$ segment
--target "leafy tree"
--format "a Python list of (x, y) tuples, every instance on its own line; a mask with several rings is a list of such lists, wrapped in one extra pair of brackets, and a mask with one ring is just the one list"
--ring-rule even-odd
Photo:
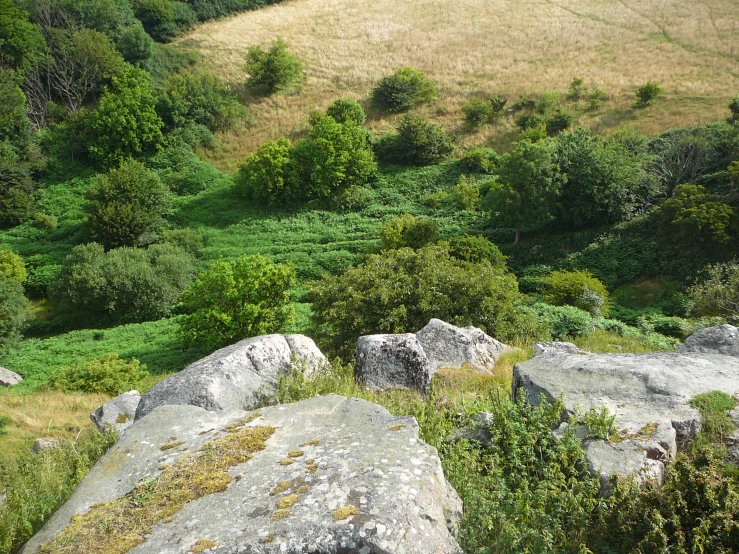
[(167, 42), (176, 36), (180, 32), (190, 28), (197, 22), (197, 17), (187, 3), (169, 0), (136, 0), (132, 2), (136, 17), (141, 21), (146, 32), (155, 40), (161, 42)]
[(261, 46), (257, 45), (250, 46), (247, 52), (245, 70), (249, 77), (246, 83), (248, 87), (257, 92), (270, 95), (275, 93), (288, 91), (297, 87), (302, 79), (303, 66), (301, 61), (296, 57), (288, 52), (288, 44), (280, 38), (271, 43), (269, 50), (265, 51)]
[(269, 141), (265, 143), (255, 152), (251, 154), (240, 168), (235, 179), (238, 191), (244, 196), (265, 204), (272, 204), (286, 196), (286, 180), (291, 149), (290, 141), (284, 138), (273, 141)]
[(194, 278), (194, 259), (182, 249), (170, 244), (157, 244), (145, 249), (123, 247), (105, 252), (102, 245), (95, 243), (76, 246), (64, 263), (55, 283), (51, 285), (50, 295), (65, 307), (88, 316), (106, 316), (118, 321), (146, 321), (171, 315), (172, 308), (178, 301), (181, 293)]
[(37, 211), (36, 206), (38, 198), (38, 187), (31, 177), (27, 165), (15, 163), (17, 164), (0, 164), (0, 227), (10, 227), (20, 224), (33, 218)]
[(27, 275), (26, 265), (21, 256), (8, 249), (0, 249), (0, 273), (21, 284), (26, 281)]
[(381, 225), (380, 232), (381, 249), (385, 250), (396, 249), (406, 247), (417, 249), (435, 242), (439, 241), (439, 232), (438, 225), (432, 220), (419, 219), (409, 213), (404, 215), (394, 218)]
[(21, 332), (25, 327), (27, 322), (31, 317), (28, 302), (24, 295), (24, 291), (22, 286), (18, 281), (3, 273), (0, 273), (0, 346), (4, 346), (20, 338)]
[(491, 174), (498, 165), (500, 157), (496, 152), (491, 149), (483, 147), (478, 147), (467, 151), (459, 161), (460, 169), (466, 172), (486, 174)]
[(384, 77), (373, 90), (372, 101), (378, 107), (390, 112), (398, 112), (407, 111), (415, 106), (432, 100), (437, 94), (436, 87), (428, 80), (423, 72), (409, 67), (404, 67), (396, 71), (393, 75)]
[(216, 261), (194, 281), (182, 296), (183, 303), (191, 313), (182, 320), (180, 331), (186, 344), (197, 344), (209, 348), (219, 348), (246, 338), (280, 331), (294, 320), (294, 310), (290, 302), (289, 292), (295, 281), (294, 270), (287, 266), (276, 264), (260, 255), (249, 256), (245, 255), (234, 262)]
[(157, 149), (163, 140), (161, 130), (163, 123), (155, 111), (155, 101), (146, 71), (127, 65), (117, 76), (112, 77), (112, 87), (104, 92), (97, 107), (86, 117), (86, 124), (91, 133), (88, 149), (91, 157), (100, 165), (109, 167), (117, 164), (126, 158)]
[(108, 248), (137, 245), (141, 241), (144, 235), (153, 233), (161, 224), (170, 207), (170, 194), (168, 189), (161, 181), (155, 172), (147, 169), (140, 162), (128, 161), (105, 174), (100, 174), (96, 176), (94, 185), (89, 189), (87, 194), (90, 201), (88, 208), (90, 232), (93, 239), (100, 242)]
[(28, 18), (28, 14), (16, 6), (12, 0), (0, 0), (0, 65), (11, 69), (22, 70), (28, 67), (42, 57), (46, 48), (45, 41), (38, 25), (31, 23)]
[(488, 123), (496, 117), (500, 115), (507, 101), (506, 99), (499, 96), (491, 98), (473, 98), (462, 107), (462, 111), (465, 116), (465, 120), (474, 127), (480, 127)]
[(376, 146), (379, 158), (387, 162), (413, 165), (428, 165), (440, 162), (452, 154), (454, 150), (454, 141), (441, 127), (428, 121), (424, 117), (406, 114), (398, 127), (398, 133), (385, 135)]
[(53, 374), (49, 384), (53, 388), (69, 392), (81, 392), (90, 394), (99, 393), (115, 396), (135, 388), (146, 375), (146, 366), (141, 364), (135, 357), (129, 363), (119, 358), (119, 354), (108, 354), (102, 358), (98, 358), (86, 363), (80, 362), (60, 369)]
[(351, 99), (345, 98), (336, 100), (327, 108), (326, 113), (327, 115), (332, 117), (335, 121), (342, 124), (350, 121), (358, 125), (364, 124), (366, 120), (366, 116), (362, 107), (359, 103)]
[(663, 89), (657, 82), (650, 81), (637, 88), (635, 93), (636, 99), (636, 107), (646, 107), (654, 103), (663, 93)]
[(705, 280), (691, 287), (688, 292), (695, 304), (695, 309), (699, 314), (725, 317), (736, 324), (739, 320), (739, 262), (735, 261), (713, 265), (708, 268)]
[(30, 141), (30, 123), (26, 114), (28, 108), (25, 95), (19, 85), (21, 80), (19, 75), (12, 71), (0, 67), (0, 143), (7, 142), (12, 148), (16, 155), (24, 149)]
[(457, 325), (477, 325), (491, 335), (506, 341), (530, 325), (526, 314), (513, 306), (519, 296), (516, 278), (504, 270), (487, 262), (473, 263), (459, 260), (450, 256), (448, 244), (438, 243), (415, 251), (407, 247), (370, 255), (361, 266), (348, 268), (342, 275), (327, 275), (322, 280), (308, 284), (312, 302), (314, 331), (321, 342), (321, 346), (330, 352), (347, 356), (352, 353), (358, 337), (364, 334), (414, 332), (426, 325), (430, 319), (435, 317)]
[(154, 52), (154, 42), (145, 30), (141, 24), (128, 26), (120, 35), (116, 43), (116, 47), (126, 61), (133, 64), (141, 63), (151, 58)]
[(492, 212), (496, 220), (503, 224), (508, 224), (515, 228), (514, 246), (519, 244), (521, 230), (529, 228), (534, 228), (551, 220), (555, 201), (560, 192), (561, 184), (564, 179), (554, 162), (552, 143), (548, 141), (533, 142), (526, 140), (515, 143), (512, 152), (504, 155), (501, 160), (498, 172), (498, 182), (493, 183), (483, 202), (485, 208)]
[(557, 306), (566, 305), (573, 306), (588, 312), (594, 317), (607, 316), (609, 309), (608, 299), (609, 295), (604, 284), (587, 271), (555, 271), (541, 281), (546, 287), (545, 301)]
[(450, 247), (450, 254), (454, 257), (460, 260), (473, 263), (478, 263), (487, 262), (494, 266), (502, 269), (506, 268), (506, 262), (507, 257), (503, 255), (496, 245), (484, 237), (477, 235), (469, 235), (467, 234), (461, 237), (455, 237), (449, 241)]
[(736, 95), (731, 101), (728, 106), (731, 113), (730, 117), (728, 118), (728, 122), (731, 124), (739, 123), (739, 95)]

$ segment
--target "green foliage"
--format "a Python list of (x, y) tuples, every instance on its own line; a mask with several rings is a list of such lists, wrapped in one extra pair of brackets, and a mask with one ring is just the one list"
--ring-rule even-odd
[(585, 90), (584, 79), (582, 78), (575, 77), (571, 82), (568, 89), (567, 98), (568, 100), (577, 101), (581, 99), (585, 96)]
[(448, 244), (442, 243), (426, 246), (416, 251), (406, 248), (369, 255), (363, 265), (347, 269), (341, 276), (327, 275), (320, 281), (311, 283), (309, 287), (313, 308), (315, 334), (329, 352), (347, 355), (353, 350), (357, 338), (364, 334), (414, 332), (426, 325), (431, 318), (438, 318), (456, 325), (476, 325), (502, 340), (515, 336), (530, 322), (514, 305), (519, 297), (515, 278), (504, 270), (487, 262), (471, 263), (450, 257)]
[(409, 67), (399, 68), (393, 75), (384, 77), (374, 88), (372, 94), (372, 101), (375, 106), (389, 112), (400, 112), (407, 111), (417, 105), (425, 103), (436, 97), (437, 93), (436, 87), (428, 80), (423, 72)]
[(574, 123), (575, 119), (574, 113), (564, 108), (557, 108), (546, 120), (545, 125), (546, 131), (551, 135), (558, 133), (567, 129)]
[(27, 277), (26, 265), (21, 256), (8, 249), (0, 249), (0, 274), (3, 274), (18, 283), (23, 284)]
[(104, 92), (97, 107), (89, 113), (85, 121), (90, 133), (88, 150), (92, 159), (100, 165), (108, 167), (116, 165), (128, 157), (137, 155), (158, 149), (163, 139), (161, 132), (162, 122), (155, 110), (155, 101), (147, 74), (143, 70), (129, 66), (118, 75), (111, 78), (112, 87)]
[(170, 192), (155, 172), (147, 169), (141, 162), (127, 161), (105, 174), (100, 174), (95, 177), (95, 184), (86, 192), (90, 203), (88, 208), (90, 233), (93, 239), (100, 242), (107, 248), (115, 248), (121, 246), (133, 246), (151, 239), (149, 237), (163, 222), (163, 216), (167, 214), (170, 208)]
[(258, 93), (270, 95), (281, 92), (288, 92), (298, 88), (302, 80), (303, 64), (298, 58), (288, 52), (288, 44), (279, 38), (272, 42), (269, 49), (265, 51), (261, 46), (257, 45), (250, 46), (247, 52), (245, 70), (248, 75), (246, 86)]
[(553, 306), (549, 304), (537, 303), (532, 308), (538, 322), (545, 334), (548, 334), (554, 340), (568, 340), (572, 338), (588, 335), (595, 327), (592, 317), (588, 312), (573, 306)]
[(451, 197), (459, 207), (461, 209), (470, 211), (474, 211), (478, 209), (480, 205), (480, 188), (470, 179), (463, 175), (453, 189)]
[(140, 23), (139, 25), (131, 25), (124, 30), (116, 42), (116, 47), (126, 61), (133, 64), (141, 63), (150, 59), (154, 54), (154, 43), (152, 39)]
[(739, 94), (738, 96), (733, 97), (728, 106), (731, 114), (728, 119), (728, 123), (733, 124), (739, 123)]
[(24, 295), (23, 287), (19, 282), (4, 273), (0, 273), (0, 346), (5, 346), (19, 339), (21, 335), (21, 331), (26, 327), (27, 323), (31, 316), (27, 300)]
[(450, 254), (454, 257), (460, 260), (473, 263), (489, 262), (492, 266), (503, 269), (506, 267), (505, 260), (508, 258), (502, 254), (497, 246), (484, 237), (477, 235), (473, 235), (465, 234), (464, 236), (452, 238), (449, 242), (450, 246)]
[(696, 284), (689, 289), (688, 293), (695, 303), (695, 310), (700, 314), (725, 317), (733, 322), (739, 321), (739, 262), (735, 261), (710, 266), (707, 270), (705, 279), (701, 282)]
[(711, 391), (696, 395), (692, 398), (690, 403), (692, 407), (698, 409), (701, 415), (701, 427), (700, 436), (701, 442), (708, 443), (721, 443), (736, 427), (728, 413), (737, 406), (737, 401), (726, 393), (721, 391)]
[(170, 0), (133, 0), (132, 4), (137, 18), (141, 21), (146, 32), (156, 41), (165, 42), (175, 37), (179, 32), (191, 28), (198, 19), (187, 3)]
[(146, 161), (146, 165), (156, 170), (162, 180), (172, 192), (180, 196), (197, 194), (222, 178), (221, 174), (211, 165), (200, 160), (187, 143), (174, 139), (160, 152)]
[(189, 254), (194, 258), (199, 256), (204, 246), (204, 240), (202, 234), (189, 228), (178, 229), (163, 231), (162, 236), (164, 243), (172, 245), (181, 249)]
[(194, 266), (192, 257), (179, 247), (169, 244), (152, 245), (147, 249), (121, 247), (105, 253), (102, 246), (96, 243), (76, 246), (67, 258), (50, 292), (52, 296), (69, 309), (81, 312), (87, 315), (106, 316), (118, 321), (142, 321), (159, 318), (170, 314), (173, 306), (177, 303), (181, 292), (187, 287), (194, 275)]
[(653, 104), (663, 93), (663, 88), (656, 82), (650, 81), (637, 88), (635, 93), (636, 99), (635, 105), (642, 108)]
[(4, 66), (12, 69), (23, 70), (42, 57), (46, 48), (45, 41), (38, 25), (32, 24), (28, 19), (28, 14), (22, 10), (11, 0), (0, 0), (0, 66)]
[(338, 123), (343, 124), (350, 121), (357, 125), (361, 125), (365, 123), (366, 117), (365, 113), (362, 107), (359, 103), (351, 99), (345, 98), (334, 101), (326, 110), (326, 114), (334, 119)]
[(376, 146), (378, 157), (385, 162), (409, 165), (427, 165), (438, 163), (451, 155), (454, 150), (454, 140), (441, 127), (428, 121), (424, 117), (408, 114), (403, 117), (396, 134), (392, 133), (384, 136)]
[(116, 396), (137, 387), (140, 381), (147, 375), (145, 371), (146, 366), (142, 366), (138, 360), (134, 358), (129, 362), (119, 358), (118, 354), (110, 354), (86, 363), (79, 363), (62, 368), (53, 374), (49, 384), (53, 388), (66, 392), (103, 393), (112, 396)]
[(0, 163), (0, 227), (11, 227), (32, 219), (37, 212), (38, 192), (37, 184), (32, 180), (29, 170), (25, 165), (19, 164), (5, 165)]
[(19, 75), (0, 66), (0, 144), (5, 143), (11, 147), (11, 155), (18, 156), (30, 141), (30, 123), (26, 114), (28, 108), (25, 96), (19, 85), (21, 80)]
[(569, 305), (582, 309), (595, 316), (607, 315), (609, 309), (608, 292), (602, 282), (586, 271), (555, 271), (541, 281), (547, 286), (545, 297), (546, 301), (554, 305)]
[(255, 152), (251, 154), (241, 166), (235, 178), (237, 189), (241, 195), (263, 204), (273, 204), (285, 198), (288, 192), (286, 180), (291, 150), (291, 145), (289, 140), (283, 138), (275, 141), (267, 141)]
[(381, 225), (379, 234), (381, 245), (381, 249), (386, 250), (396, 249), (406, 247), (417, 249), (435, 242), (439, 241), (439, 231), (438, 226), (433, 220), (419, 219), (410, 214), (405, 214), (389, 221)]
[(490, 122), (495, 118), (500, 115), (507, 101), (507, 100), (499, 96), (492, 98), (473, 98), (462, 107), (462, 111), (465, 116), (465, 120), (474, 127), (480, 127)]
[(4, 454), (0, 459), (0, 488), (5, 494), (5, 502), (0, 504), (0, 552), (14, 552), (30, 539), (33, 534), (38, 531), (49, 516), (67, 499), (83, 476), (90, 470), (95, 463), (117, 439), (116, 432), (102, 433), (87, 429), (73, 442), (62, 441), (59, 448), (48, 449), (36, 454), (28, 447), (11, 459)]
[(190, 313), (181, 321), (181, 334), (186, 345), (194, 343), (211, 349), (225, 346), (249, 337), (279, 332), (292, 322), (295, 316), (294, 309), (289, 302), (289, 290), (294, 285), (295, 275), (293, 268), (275, 263), (260, 255), (251, 256), (245, 255), (232, 263), (220, 260), (213, 263), (192, 284), (182, 295), (183, 304)]
[(500, 157), (496, 152), (488, 148), (483, 147), (479, 147), (467, 151), (462, 157), (459, 162), (460, 167), (463, 171), (467, 172), (485, 174), (490, 174), (499, 166)]
[(603, 406), (599, 408), (592, 407), (578, 419), (588, 428), (588, 438), (592, 438), (604, 440), (608, 440), (613, 436), (617, 436), (618, 432), (614, 425), (616, 417), (610, 413), (607, 407)]

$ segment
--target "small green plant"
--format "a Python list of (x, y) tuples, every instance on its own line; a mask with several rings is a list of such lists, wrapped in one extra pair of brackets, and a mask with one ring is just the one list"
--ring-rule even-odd
[(483, 147), (477, 147), (466, 152), (459, 162), (460, 168), (463, 171), (473, 173), (490, 174), (498, 165), (500, 157), (496, 152), (491, 149)]
[(5, 428), (12, 423), (12, 421), (9, 417), (4, 415), (0, 415), (0, 436), (7, 434), (7, 430)]
[(352, 99), (345, 98), (334, 101), (326, 110), (326, 115), (330, 116), (338, 123), (342, 124), (351, 121), (357, 125), (361, 125), (365, 123), (366, 117), (365, 113), (362, 107), (359, 103)]
[(491, 98), (473, 98), (461, 108), (465, 116), (465, 120), (473, 127), (480, 127), (490, 122), (495, 118), (500, 115), (507, 101), (506, 99), (499, 96)]
[(434, 221), (425, 219), (419, 219), (410, 214), (405, 214), (389, 221), (381, 225), (379, 234), (382, 250), (388, 250), (406, 247), (417, 249), (439, 240), (439, 231), (438, 226)]
[(595, 316), (607, 315), (609, 309), (608, 298), (608, 291), (602, 282), (586, 271), (555, 271), (541, 281), (547, 286), (545, 299), (553, 305), (569, 305), (582, 309)]
[(547, 133), (551, 135), (558, 133), (565, 130), (572, 125), (575, 119), (575, 115), (571, 111), (561, 108), (557, 108), (546, 120), (545, 124)]
[(587, 101), (586, 110), (595, 110), (601, 107), (605, 101), (609, 98), (607, 94), (604, 90), (599, 87), (594, 87), (587, 97)]
[(303, 69), (303, 64), (298, 58), (288, 52), (288, 43), (278, 38), (271, 44), (269, 49), (265, 51), (260, 45), (254, 45), (249, 47), (246, 57), (245, 71), (249, 75), (246, 83), (247, 87), (258, 93), (269, 95), (281, 92), (287, 92), (297, 89), (302, 79)]
[(417, 105), (428, 102), (437, 96), (436, 87), (428, 80), (423, 72), (409, 67), (404, 67), (396, 71), (393, 75), (385, 77), (377, 84), (372, 94), (372, 100), (374, 105), (389, 112), (400, 112), (407, 111)]
[(737, 406), (737, 401), (726, 393), (721, 391), (711, 391), (704, 393), (698, 394), (691, 399), (691, 406), (699, 411), (701, 415), (701, 430), (698, 443), (719, 443), (734, 430), (735, 426), (728, 412)]
[(473, 180), (463, 175), (454, 187), (452, 193), (452, 197), (459, 207), (464, 210), (470, 211), (474, 211), (478, 209), (480, 205), (480, 190)]
[(734, 124), (739, 123), (739, 95), (736, 95), (731, 101), (728, 106), (731, 114), (728, 120), (729, 123)]
[(578, 419), (588, 428), (588, 437), (604, 440), (609, 440), (618, 434), (614, 424), (616, 416), (611, 414), (607, 407), (602, 406), (598, 408), (592, 407)]
[(78, 363), (61, 369), (52, 375), (50, 382), (51, 387), (68, 392), (102, 393), (114, 396), (135, 388), (140, 381), (147, 375), (145, 366), (134, 358), (129, 362), (120, 359), (118, 354), (110, 354), (87, 363)]
[(636, 99), (636, 106), (641, 108), (646, 107), (654, 103), (663, 93), (663, 88), (656, 82), (650, 81), (637, 88), (635, 93)]
[(575, 77), (571, 82), (568, 89), (567, 98), (568, 100), (577, 101), (583, 98), (585, 94), (585, 87), (583, 78)]
[(406, 114), (398, 127), (398, 134), (391, 133), (382, 137), (375, 148), (379, 158), (386, 162), (410, 165), (429, 165), (438, 163), (451, 155), (454, 150), (454, 140), (442, 127), (430, 122), (421, 116)]

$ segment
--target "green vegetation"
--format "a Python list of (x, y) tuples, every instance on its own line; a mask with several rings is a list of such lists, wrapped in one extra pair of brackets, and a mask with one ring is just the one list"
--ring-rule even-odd
[(246, 83), (247, 87), (258, 93), (269, 95), (281, 92), (289, 92), (298, 88), (302, 79), (303, 66), (301, 61), (287, 51), (289, 45), (281, 39), (276, 39), (266, 51), (259, 45), (250, 46), (246, 58), (245, 72), (249, 75)]
[(407, 111), (417, 105), (431, 101), (437, 94), (436, 88), (426, 77), (424, 73), (409, 67), (405, 67), (398, 70), (392, 75), (383, 78), (375, 87), (372, 93), (372, 101), (377, 107), (390, 112), (400, 112)]
[(607, 316), (609, 311), (608, 292), (603, 283), (586, 271), (555, 271), (541, 281), (546, 286), (545, 301), (557, 306), (568, 305), (576, 307), (588, 312), (593, 316)]
[(67, 392), (104, 393), (111, 396), (116, 396), (124, 392), (134, 389), (139, 382), (146, 376), (145, 369), (135, 358), (128, 362), (119, 358), (117, 354), (110, 354), (87, 363), (80, 363), (60, 369), (52, 375), (50, 386)]
[(728, 263), (715, 265), (708, 268), (706, 280), (689, 289), (689, 293), (695, 303), (695, 307), (698, 312), (708, 315), (722, 316), (735, 322), (739, 319), (739, 264), (736, 260)]
[(382, 137), (376, 145), (375, 149), (379, 158), (386, 163), (394, 163), (406, 165), (428, 165), (440, 162), (450, 156), (454, 150), (454, 140), (440, 127), (419, 116), (408, 114), (402, 120), (396, 133), (390, 133)]
[(654, 103), (663, 93), (662, 87), (657, 83), (652, 80), (637, 88), (635, 93), (636, 99), (636, 106), (641, 108), (646, 107)]

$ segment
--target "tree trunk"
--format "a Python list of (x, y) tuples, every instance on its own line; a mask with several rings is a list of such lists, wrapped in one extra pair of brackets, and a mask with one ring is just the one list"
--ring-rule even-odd
[(518, 245), (520, 241), (520, 226), (516, 226), (515, 231), (515, 238), (513, 246), (518, 246)]

